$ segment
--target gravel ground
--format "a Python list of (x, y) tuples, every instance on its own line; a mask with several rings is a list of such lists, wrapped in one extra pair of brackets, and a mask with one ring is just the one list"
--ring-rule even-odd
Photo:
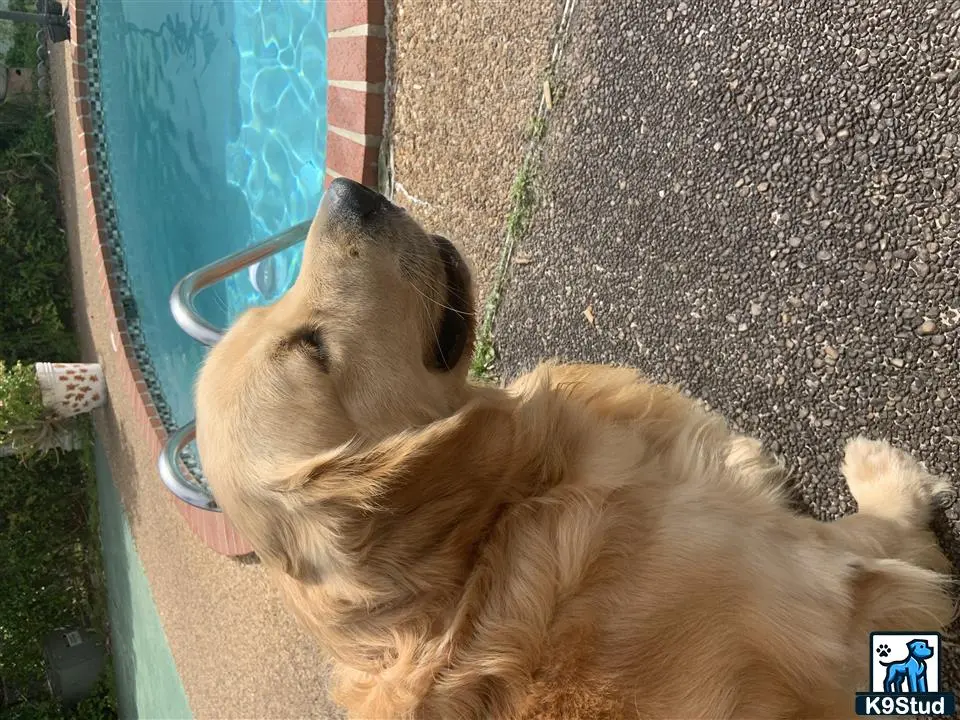
[[(960, 479), (960, 371), (960, 244), (957, 239), (960, 222), (960, 1), (830, 0), (646, 0), (642, 2), (579, 0), (558, 78), (563, 93), (545, 138), (535, 222), (517, 251), (495, 331), (501, 374), (512, 377), (546, 356), (636, 365), (658, 379), (677, 381), (783, 455), (795, 469), (801, 505), (819, 519), (835, 518), (854, 509), (838, 470), (843, 440), (859, 432), (886, 437), (915, 453), (930, 469)], [(960, 559), (960, 504), (953, 504), (937, 517), (938, 534), (955, 563)], [(945, 687), (960, 691), (960, 657), (951, 643)], [(958, 642), (957, 626), (947, 641)]]

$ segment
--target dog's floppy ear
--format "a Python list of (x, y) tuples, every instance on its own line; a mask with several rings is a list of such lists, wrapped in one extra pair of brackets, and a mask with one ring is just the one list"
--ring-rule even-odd
[[(406, 587), (432, 581), (418, 575), (456, 572), (450, 565), (484, 533), (498, 507), (516, 496), (512, 463), (516, 450), (515, 423), (509, 403), (481, 399), (470, 404), (452, 416), (415, 430), (399, 433), (367, 448), (353, 443), (305, 462), (277, 489), (291, 510), (277, 527), (276, 545), (283, 548), (285, 572), (306, 581), (315, 572), (334, 571), (342, 564)], [(446, 557), (450, 562), (423, 562), (428, 556), (434, 559)]]

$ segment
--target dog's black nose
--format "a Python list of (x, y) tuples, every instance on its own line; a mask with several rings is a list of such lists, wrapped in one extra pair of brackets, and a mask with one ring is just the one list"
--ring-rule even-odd
[(345, 219), (361, 220), (385, 205), (387, 201), (383, 196), (361, 184), (342, 176), (333, 180), (328, 189), (326, 200), (329, 218)]

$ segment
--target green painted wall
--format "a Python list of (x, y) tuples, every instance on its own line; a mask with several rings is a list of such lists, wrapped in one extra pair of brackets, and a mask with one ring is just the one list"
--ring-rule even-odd
[(98, 442), (96, 455), (99, 508), (101, 517), (101, 535), (108, 592), (111, 641), (116, 678), (118, 710), (122, 720), (140, 718), (151, 720), (190, 720), (192, 716), (184, 689), (176, 669), (146, 577), (137, 554), (128, 524), (102, 448)]

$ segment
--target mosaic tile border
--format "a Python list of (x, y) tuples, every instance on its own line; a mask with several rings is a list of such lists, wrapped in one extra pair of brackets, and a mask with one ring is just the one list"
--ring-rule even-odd
[[(107, 363), (111, 397), (130, 403), (134, 421), (132, 430), (157, 457), (166, 443), (172, 418), (161, 393), (149, 357), (143, 348), (136, 304), (127, 282), (106, 162), (107, 149), (101, 121), (99, 54), (99, 35), (96, 0), (73, 0), (68, 7), (73, 24), (71, 40), (66, 48), (72, 71), (73, 86), (71, 95), (74, 106), (69, 118), (71, 131), (79, 141), (74, 160), (74, 170), (77, 180), (77, 203), (82, 223), (84, 208), (90, 237), (94, 240), (93, 252), (98, 269), (100, 293), (111, 334), (110, 347), (98, 347), (101, 361)], [(233, 556), (248, 554), (253, 549), (239, 537), (223, 514), (206, 512), (188, 505), (171, 496), (178, 510), (194, 532), (206, 545), (220, 553)]]
[(176, 428), (172, 413), (162, 393), (157, 376), (145, 344), (136, 302), (129, 284), (108, 166), (109, 145), (103, 125), (102, 104), (100, 98), (99, 43), (99, 17), (96, 11), (99, 0), (89, 1), (85, 20), (87, 83), (90, 104), (89, 123), (96, 146), (91, 171), (95, 171), (98, 179), (98, 194), (95, 199), (103, 219), (103, 228), (100, 240), (112, 263), (111, 277), (120, 296), (122, 316), (126, 320), (127, 335), (155, 411), (167, 433), (173, 432)]
[[(121, 375), (129, 397), (134, 397), (141, 433), (157, 457), (176, 427), (145, 346), (136, 306), (126, 273), (107, 161), (109, 149), (104, 131), (100, 93), (98, 0), (73, 0), (69, 3), (74, 27), (70, 47), (76, 103), (71, 121), (78, 137), (84, 141), (75, 167), (83, 190), (77, 204), (86, 204), (96, 256), (100, 263), (100, 290), (116, 329), (114, 353), (120, 356)], [(327, 0), (328, 114), (326, 186), (336, 177), (345, 176), (375, 187), (379, 183), (378, 160), (383, 122), (386, 55), (385, 5), (383, 0)], [(223, 513), (208, 512), (191, 506), (170, 495), (194, 532), (213, 550), (231, 556), (249, 554), (253, 549), (239, 536)], [(199, 478), (199, 465), (190, 456), (183, 458), (186, 467)]]

